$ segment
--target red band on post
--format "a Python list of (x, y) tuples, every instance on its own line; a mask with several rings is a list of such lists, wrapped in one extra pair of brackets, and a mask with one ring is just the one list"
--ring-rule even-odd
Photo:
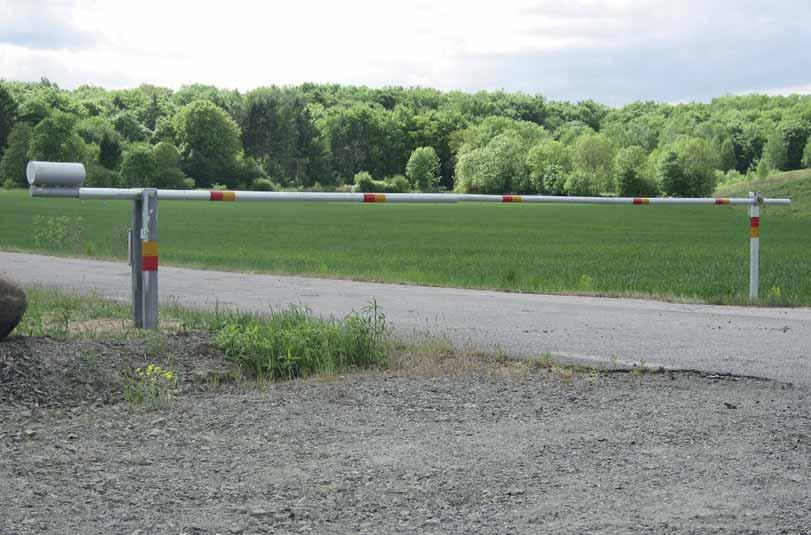
[(210, 201), (222, 201), (223, 199), (223, 192), (221, 191), (210, 191)]
[(158, 256), (142, 256), (142, 271), (147, 272), (158, 271)]
[(750, 226), (753, 228), (759, 228), (760, 226), (760, 218), (758, 217), (750, 217)]

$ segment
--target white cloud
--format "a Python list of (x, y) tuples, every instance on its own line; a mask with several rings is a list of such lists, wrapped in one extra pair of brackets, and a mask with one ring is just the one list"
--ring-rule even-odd
[[(645, 77), (646, 64), (640, 60), (651, 49), (667, 52), (659, 61), (682, 68), (686, 65), (729, 62), (729, 55), (749, 44), (740, 35), (768, 37), (779, 27), (788, 28), (796, 9), (770, 9), (767, 16), (754, 0), (679, 0), (504, 0), (492, 2), (469, 0), (341, 0), (298, 0), (290, 2), (235, 0), (228, 2), (176, 0), (0, 0), (0, 12), (11, 14), (0, 21), (0, 78), (36, 80), (43, 76), (69, 88), (86, 82), (111, 87), (135, 86), (142, 82), (172, 87), (197, 82), (244, 90), (268, 84), (297, 84), (307, 81), (383, 85), (424, 85), (447, 89), (521, 89), (533, 92), (568, 91), (588, 72), (591, 96), (600, 99), (604, 77), (626, 68), (628, 76)], [(706, 48), (696, 57), (694, 43), (714, 36), (720, 46)], [(541, 70), (549, 63), (555, 64), (553, 80)], [(578, 59), (561, 68), (559, 58)], [(683, 98), (693, 98), (686, 85)], [(737, 91), (738, 85), (726, 88), (725, 92)], [(806, 0), (787, 3), (799, 6)], [(799, 81), (785, 80), (786, 86)]]
[(741, 95), (748, 94), (763, 94), (771, 96), (805, 95), (811, 95), (811, 84), (805, 84), (801, 85), (796, 85), (784, 87), (748, 90), (736, 93)]

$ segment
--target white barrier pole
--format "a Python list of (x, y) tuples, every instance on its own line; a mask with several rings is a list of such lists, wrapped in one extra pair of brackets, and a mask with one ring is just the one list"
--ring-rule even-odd
[(750, 192), (749, 197), (755, 201), (749, 206), (750, 232), (750, 290), (749, 294), (750, 300), (756, 300), (759, 295), (759, 247), (760, 225), (760, 209), (759, 202), (762, 202), (762, 195), (759, 193)]
[[(755, 201), (751, 198), (656, 198), (606, 197), (577, 197), (534, 195), (503, 195), (436, 193), (343, 193), (321, 192), (278, 192), (195, 190), (157, 190), (158, 200), (225, 201), (290, 202), (294, 201), (313, 202), (399, 203), (449, 203), (472, 202), (508, 203), (575, 204), (624, 205), (747, 205), (752, 205)], [(86, 199), (106, 199), (110, 200), (123, 199), (136, 200), (140, 198), (142, 190), (135, 188), (124, 189), (108, 188), (51, 188), (31, 187), (32, 197), (60, 197)], [(790, 205), (790, 199), (777, 198), (760, 200), (762, 205)]]
[(288, 202), (293, 201), (379, 203), (453, 203), (464, 202), (577, 204), (630, 205), (749, 205), (750, 227), (750, 300), (756, 300), (759, 294), (759, 239), (760, 205), (789, 205), (792, 200), (783, 198), (767, 199), (760, 194), (750, 193), (748, 198), (640, 198), (618, 197), (567, 197), (536, 195), (503, 195), (432, 193), (330, 193), (308, 192), (273, 192), (198, 190), (159, 190), (151, 188), (94, 188), (74, 187), (82, 182), (84, 170), (62, 168), (60, 163), (55, 167), (28, 166), (32, 197), (126, 200), (133, 200), (132, 227), (130, 237), (130, 255), (132, 263), (132, 284), (135, 327), (147, 329), (158, 329), (158, 234), (157, 213), (159, 200), (234, 201)]

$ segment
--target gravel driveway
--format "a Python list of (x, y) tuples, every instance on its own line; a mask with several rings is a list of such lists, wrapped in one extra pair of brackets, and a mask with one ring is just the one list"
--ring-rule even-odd
[[(108, 394), (95, 399), (87, 389), (115, 390), (115, 373), (100, 381), (49, 375), (37, 366), (37, 360), (52, 359), (69, 369), (103, 342), (16, 338), (0, 346), (0, 532), (4, 535), (29, 533), (102, 534), (213, 533), (811, 533), (811, 417), (808, 387), (761, 380), (683, 373), (592, 373), (514, 363), (493, 364), (448, 375), (380, 372), (247, 387), (235, 385), (192, 388), (167, 407), (155, 410), (133, 409)], [(194, 347), (188, 354), (174, 354), (176, 368), (188, 376), (202, 377), (194, 353), (206, 348), (205, 339), (168, 340), (164, 348)], [(40, 380), (63, 395), (48, 409), (13, 385), (16, 381), (34, 387)], [(117, 359), (144, 360), (146, 341), (117, 342)], [(205, 360), (216, 367), (216, 358), (204, 350)], [(103, 372), (108, 364), (92, 361)]]

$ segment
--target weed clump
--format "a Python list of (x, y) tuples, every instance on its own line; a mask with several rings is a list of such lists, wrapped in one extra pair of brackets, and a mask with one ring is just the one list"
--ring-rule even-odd
[(243, 369), (259, 378), (272, 380), (305, 377), (320, 373), (331, 374), (357, 369), (380, 367), (386, 365), (389, 345), (385, 317), (375, 302), (358, 312), (354, 312), (342, 319), (325, 319), (314, 317), (309, 309), (294, 306), (265, 318), (246, 316), (231, 317), (216, 333), (216, 345), (228, 358)]
[(133, 407), (144, 405), (159, 406), (169, 403), (176, 395), (178, 390), (178, 384), (177, 377), (174, 372), (149, 363), (145, 368), (137, 368), (129, 374), (125, 374), (123, 388), (123, 398)]

